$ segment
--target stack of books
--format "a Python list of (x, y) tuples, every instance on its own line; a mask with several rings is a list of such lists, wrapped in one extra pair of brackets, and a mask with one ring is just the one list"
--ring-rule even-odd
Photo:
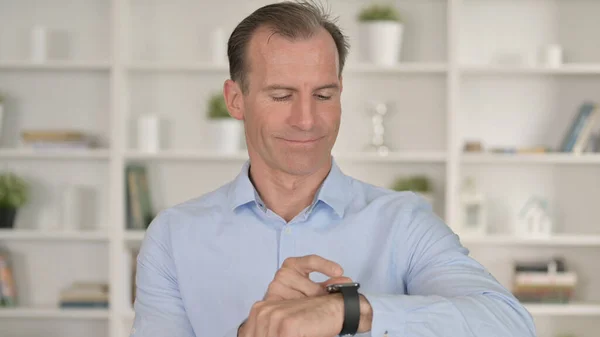
[(91, 142), (88, 136), (83, 132), (72, 130), (25, 130), (21, 132), (21, 139), (24, 146), (35, 149), (87, 149), (91, 147)]
[(108, 308), (109, 304), (109, 286), (105, 283), (97, 283), (75, 282), (69, 287), (60, 292), (60, 308)]
[(517, 263), (515, 267), (515, 274), (512, 292), (521, 302), (538, 303), (567, 303), (572, 299), (577, 283), (577, 275), (573, 272), (567, 271), (563, 260), (559, 259), (554, 259), (549, 262)]

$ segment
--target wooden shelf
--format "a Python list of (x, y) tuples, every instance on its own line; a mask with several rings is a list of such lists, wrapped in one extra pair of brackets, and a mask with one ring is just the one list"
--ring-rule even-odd
[(54, 232), (48, 231), (3, 229), (0, 232), (0, 240), (23, 241), (86, 241), (84, 242), (93, 241), (108, 241), (109, 237), (108, 232), (97, 232), (91, 231), (87, 232), (83, 231), (77, 232), (64, 232), (58, 231)]
[(22, 149), (13, 149), (5, 148), (0, 150), (0, 159), (50, 159), (54, 160), (59, 159), (86, 160), (103, 160), (109, 158), (109, 150), (101, 149), (30, 149), (26, 148)]
[(493, 245), (504, 245), (509, 246), (513, 245), (534, 246), (559, 246), (582, 247), (600, 247), (600, 235), (554, 235), (548, 238), (523, 238), (507, 235), (492, 235), (483, 237), (471, 236), (462, 236), (460, 239), (463, 244), (468, 245), (482, 245), (486, 246)]
[(192, 63), (188, 62), (150, 62), (145, 61), (141, 62), (130, 63), (127, 68), (131, 71), (142, 72), (228, 72), (229, 68), (228, 64), (218, 64), (203, 62)]
[(398, 63), (397, 65), (389, 66), (383, 66), (363, 63), (347, 64), (345, 69), (350, 73), (371, 73), (382, 74), (389, 73), (393, 74), (412, 73), (420, 73), (443, 74), (447, 72), (448, 68), (447, 64), (441, 63), (424, 63), (418, 62), (410, 63)]
[[(359, 152), (334, 152), (333, 156), (340, 161), (371, 162), (377, 163), (384, 162), (421, 162), (444, 163), (447, 157), (445, 152), (427, 151), (416, 151), (412, 152), (401, 152), (391, 153), (385, 156), (378, 155), (377, 153)], [(172, 150), (155, 153), (146, 153), (133, 151), (129, 151), (125, 154), (125, 158), (131, 160), (154, 160), (159, 161), (178, 160), (203, 161), (201, 160), (216, 161), (243, 161), (248, 159), (248, 152), (243, 152), (227, 154), (210, 151), (191, 151)]]
[(150, 153), (131, 151), (126, 152), (125, 158), (131, 160), (141, 160), (164, 161), (172, 160), (183, 161), (189, 160), (190, 161), (199, 161), (203, 160), (214, 161), (245, 161), (248, 157), (246, 152), (233, 153), (229, 154), (225, 153), (221, 153), (214, 151), (204, 151), (182, 150), (170, 150), (168, 151), (163, 151), (155, 153)]
[[(354, 64), (347, 64), (344, 71), (348, 73), (366, 73), (383, 74), (388, 73), (392, 74), (407, 73), (437, 73), (442, 74), (447, 72), (447, 65), (443, 63), (416, 63), (401, 63), (391, 66), (381, 66), (373, 64), (358, 63)], [(197, 63), (157, 62), (136, 62), (129, 65), (128, 69), (132, 71), (143, 72), (229, 72), (229, 64), (217, 64), (202, 62)]]
[(584, 153), (580, 154), (562, 153), (519, 154), (502, 154), (486, 153), (482, 154), (476, 153), (466, 153), (461, 155), (461, 161), (466, 164), (600, 164), (600, 153)]
[(464, 66), (460, 67), (460, 71), (468, 75), (600, 75), (600, 64), (566, 64), (560, 67), (528, 66), (513, 66), (491, 65), (480, 65)]
[(50, 61), (42, 63), (36, 63), (28, 61), (0, 61), (0, 70), (8, 70), (31, 71), (43, 70), (60, 71), (108, 71), (111, 67), (110, 63), (106, 62), (92, 62), (70, 61)]
[(106, 309), (72, 309), (50, 308), (0, 308), (0, 318), (40, 319), (75, 319), (79, 320), (83, 319), (106, 320), (109, 318), (110, 311)]
[(376, 153), (362, 152), (334, 152), (333, 155), (337, 160), (342, 161), (367, 162), (379, 163), (383, 162), (383, 163), (387, 162), (391, 163), (398, 162), (427, 163), (445, 163), (447, 159), (446, 153), (441, 151), (410, 151), (406, 152), (392, 152), (385, 156), (382, 156)]
[(575, 303), (571, 304), (525, 304), (525, 306), (530, 313), (534, 316), (600, 316), (600, 304), (582, 304)]
[(125, 241), (132, 242), (141, 242), (143, 239), (145, 235), (145, 231), (141, 230), (126, 230), (124, 236)]

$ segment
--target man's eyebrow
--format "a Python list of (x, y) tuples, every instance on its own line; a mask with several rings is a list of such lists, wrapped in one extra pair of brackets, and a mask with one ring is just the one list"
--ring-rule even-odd
[[(278, 90), (282, 90), (297, 91), (299, 90), (294, 87), (278, 84), (273, 84), (268, 86), (263, 89), (265, 91)], [(316, 91), (326, 89), (339, 89), (339, 85), (336, 83), (329, 83), (331, 84), (326, 84), (318, 87), (313, 90)]]
[(339, 89), (339, 85), (336, 83), (332, 83), (328, 84), (325, 85), (321, 86), (320, 86), (315, 89), (315, 91), (326, 89)]
[(279, 84), (273, 84), (268, 86), (263, 89), (265, 91), (278, 90), (282, 90), (297, 91), (297, 89), (293, 87), (283, 85)]

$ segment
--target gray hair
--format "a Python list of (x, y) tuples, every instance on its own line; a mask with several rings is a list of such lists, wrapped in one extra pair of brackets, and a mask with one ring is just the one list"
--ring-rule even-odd
[(246, 51), (250, 40), (255, 30), (262, 26), (268, 27), (274, 33), (291, 39), (304, 38), (309, 38), (321, 28), (326, 29), (332, 37), (336, 45), (339, 57), (339, 75), (341, 75), (349, 49), (349, 43), (347, 38), (336, 24), (336, 19), (331, 18), (330, 14), (322, 7), (312, 2), (302, 1), (298, 2), (286, 1), (261, 7), (242, 20), (236, 27), (229, 38), (227, 49), (229, 64), (230, 78), (240, 84), (245, 95), (248, 91), (249, 86), (247, 75), (249, 68), (246, 59)]

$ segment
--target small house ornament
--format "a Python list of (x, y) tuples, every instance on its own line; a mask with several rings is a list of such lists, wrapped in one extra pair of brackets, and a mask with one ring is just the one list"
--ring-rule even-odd
[(516, 235), (530, 237), (546, 237), (552, 235), (552, 222), (548, 212), (547, 200), (537, 197), (531, 197), (525, 204), (519, 213), (518, 224), (516, 231)]

